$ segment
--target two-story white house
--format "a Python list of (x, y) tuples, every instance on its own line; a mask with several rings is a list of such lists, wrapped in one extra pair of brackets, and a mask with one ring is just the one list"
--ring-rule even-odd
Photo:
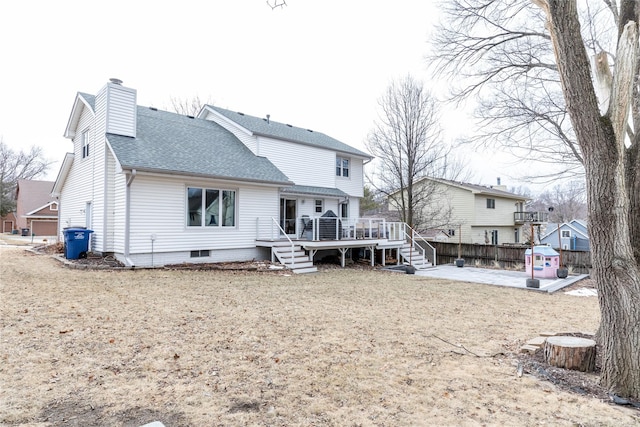
[(269, 258), (271, 249), (261, 241), (300, 238), (307, 223), (318, 217), (331, 211), (346, 224), (354, 224), (359, 215), (359, 200), (363, 195), (363, 165), (372, 159), (370, 155), (320, 132), (208, 105), (195, 118), (137, 105), (137, 90), (123, 86), (121, 81), (112, 78), (96, 95), (77, 93), (64, 135), (73, 141), (73, 152), (66, 155), (53, 188), (53, 194), (59, 201), (59, 235), (68, 227), (85, 227), (91, 229), (90, 251), (113, 255), (128, 266), (154, 266), (187, 262), (222, 262)]

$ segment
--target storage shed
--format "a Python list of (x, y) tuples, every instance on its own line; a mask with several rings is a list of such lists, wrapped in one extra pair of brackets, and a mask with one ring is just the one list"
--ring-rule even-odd
[(533, 264), (532, 261), (532, 251), (530, 248), (525, 251), (525, 265), (526, 273), (530, 275), (532, 271), (531, 269), (533, 266), (533, 276), (537, 278), (557, 278), (557, 270), (559, 267), (559, 253), (549, 246), (533, 246)]

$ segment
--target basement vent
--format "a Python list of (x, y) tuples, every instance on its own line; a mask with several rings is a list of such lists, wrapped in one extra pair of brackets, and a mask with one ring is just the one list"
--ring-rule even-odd
[(194, 250), (190, 252), (190, 257), (192, 258), (203, 257), (207, 257), (210, 255), (210, 251), (208, 250)]

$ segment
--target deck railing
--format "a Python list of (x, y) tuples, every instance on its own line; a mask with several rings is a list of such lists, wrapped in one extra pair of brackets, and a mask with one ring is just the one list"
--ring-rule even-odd
[(541, 212), (533, 211), (522, 211), (518, 212), (514, 212), (514, 222), (517, 224), (523, 224), (527, 222), (534, 223), (534, 224), (547, 222), (548, 216), (548, 212), (539, 211)]
[[(256, 235), (259, 241), (260, 240), (264, 239), (273, 241), (285, 238), (289, 242), (291, 250), (291, 260), (292, 266), (295, 265), (295, 245), (291, 238), (287, 236), (277, 220), (272, 217), (258, 217), (256, 221), (256, 228), (257, 226)], [(267, 231), (268, 237), (265, 238), (261, 231)]]
[(304, 216), (296, 218), (295, 227), (289, 222), (289, 229), (285, 231), (276, 218), (270, 217), (258, 217), (256, 224), (257, 228), (256, 232), (257, 240), (267, 240), (272, 241), (287, 240), (291, 246), (293, 256), (295, 240), (308, 240), (312, 241), (329, 240), (377, 240), (408, 241), (414, 249), (418, 251), (435, 266), (436, 262), (436, 249), (422, 236), (407, 224), (403, 222), (389, 222), (382, 218), (359, 218), (355, 219), (331, 217), (313, 217)]
[[(436, 266), (436, 249), (423, 237), (416, 231), (406, 223), (400, 223), (404, 226), (402, 229), (404, 234), (410, 243), (413, 248), (417, 250), (423, 255), (425, 259), (430, 260), (433, 266)], [(415, 243), (420, 240), (425, 246)]]

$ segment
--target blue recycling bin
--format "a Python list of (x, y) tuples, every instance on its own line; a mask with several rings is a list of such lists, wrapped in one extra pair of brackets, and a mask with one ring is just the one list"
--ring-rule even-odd
[(70, 259), (86, 258), (88, 250), (89, 240), (90, 235), (94, 231), (83, 228), (68, 228), (63, 230), (65, 243), (64, 250), (65, 258)]

